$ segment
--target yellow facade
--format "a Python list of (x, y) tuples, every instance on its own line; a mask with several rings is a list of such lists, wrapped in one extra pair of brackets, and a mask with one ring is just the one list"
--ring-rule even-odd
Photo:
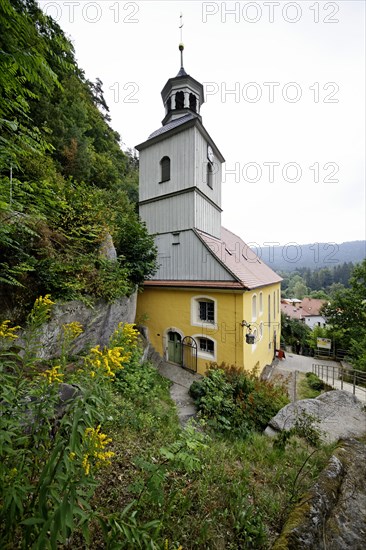
[[(147, 327), (149, 340), (165, 360), (179, 363), (181, 358), (173, 352), (173, 337), (181, 340), (187, 336), (193, 337), (198, 344), (197, 359), (197, 371), (203, 375), (210, 362), (225, 363), (249, 370), (256, 368), (260, 371), (273, 360), (275, 349), (280, 348), (280, 282), (249, 291), (235, 290), (229, 289), (215, 290), (208, 288), (194, 288), (146, 286), (143, 292), (138, 296), (136, 322)], [(209, 322), (202, 322), (198, 314), (200, 301), (207, 301), (214, 304), (214, 319)], [(251, 331), (256, 334), (256, 343), (252, 345), (245, 342), (246, 328), (241, 325), (243, 320), (251, 324)], [(207, 340), (211, 341), (209, 350), (203, 350), (201, 346), (207, 346)]]

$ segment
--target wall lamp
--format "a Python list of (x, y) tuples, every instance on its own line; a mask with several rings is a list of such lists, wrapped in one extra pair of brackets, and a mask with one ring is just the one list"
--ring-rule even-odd
[(255, 343), (255, 333), (254, 335), (251, 331), (251, 325), (244, 320), (241, 323), (241, 325), (244, 329), (244, 327), (248, 329), (246, 335), (245, 334), (246, 343), (252, 345)]

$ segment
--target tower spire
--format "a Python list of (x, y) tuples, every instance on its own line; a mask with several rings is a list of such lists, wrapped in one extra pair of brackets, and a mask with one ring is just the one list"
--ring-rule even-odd
[(183, 41), (183, 25), (184, 27), (183, 20), (183, 15), (181, 12), (180, 17), (180, 23), (179, 27), (180, 31), (180, 45), (179, 43), (180, 58), (181, 66), (177, 76), (187, 76), (187, 74), (185, 71), (183, 64), (183, 57), (184, 45), (182, 39)]
[(180, 42), (179, 46), (181, 62), (181, 69), (183, 69), (183, 53), (184, 49), (183, 38), (183, 25), (184, 27), (183, 20), (183, 15), (181, 12), (180, 17), (180, 23), (179, 27), (180, 31)]

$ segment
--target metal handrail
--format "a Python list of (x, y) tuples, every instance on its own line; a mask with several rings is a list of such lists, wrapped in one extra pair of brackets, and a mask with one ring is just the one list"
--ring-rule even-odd
[[(353, 393), (355, 396), (357, 387), (357, 389), (364, 392), (366, 398), (366, 372), (354, 369), (350, 369), (340, 366), (317, 364), (312, 364), (312, 372), (325, 382), (335, 387), (335, 380), (340, 380), (341, 384), (342, 391), (345, 383), (352, 385)], [(350, 377), (352, 381), (349, 381)]]

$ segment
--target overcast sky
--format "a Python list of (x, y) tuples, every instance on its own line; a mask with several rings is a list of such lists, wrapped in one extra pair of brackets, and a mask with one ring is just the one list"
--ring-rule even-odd
[(226, 160), (222, 189), (224, 225), (249, 243), (287, 243), (340, 242), (365, 239), (365, 109), (365, 1), (309, 2), (259, 1), (255, 2), (147, 1), (49, 1), (39, 2), (43, 9), (57, 21), (74, 44), (77, 60), (89, 80), (101, 79), (112, 119), (111, 126), (120, 133), (124, 148), (132, 148), (160, 126), (164, 113), (160, 93), (168, 78), (175, 76), (180, 68), (178, 45), (180, 41), (179, 16), (183, 13), (184, 66), (188, 74), (204, 84), (206, 101), (201, 110), (204, 125)]

